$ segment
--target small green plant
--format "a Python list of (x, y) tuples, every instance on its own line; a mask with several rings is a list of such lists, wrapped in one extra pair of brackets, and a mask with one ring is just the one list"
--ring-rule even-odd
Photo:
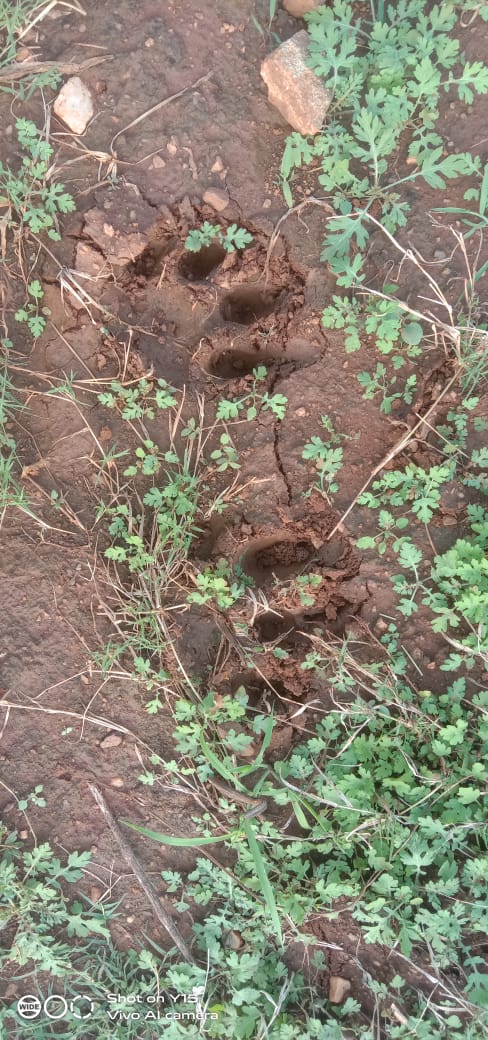
[(20, 170), (15, 172), (0, 162), (0, 205), (7, 208), (7, 223), (11, 226), (17, 224), (24, 226), (35, 234), (45, 230), (51, 239), (59, 240), (60, 236), (56, 226), (58, 214), (65, 214), (75, 209), (75, 204), (71, 195), (65, 191), (62, 185), (48, 181), (48, 174), (53, 151), (52, 147), (33, 122), (25, 119), (17, 119), (16, 126), (18, 141), (24, 153)]
[(384, 472), (382, 476), (372, 484), (372, 490), (364, 492), (358, 500), (360, 504), (376, 509), (382, 506), (391, 507), (407, 507), (422, 523), (428, 523), (439, 506), (441, 498), (441, 488), (452, 479), (455, 467), (450, 460), (442, 465), (431, 467), (428, 471), (413, 463), (408, 463), (404, 470), (392, 470)]
[(378, 526), (380, 529), (377, 535), (373, 536), (364, 536), (359, 538), (356, 543), (357, 547), (361, 549), (376, 549), (380, 555), (384, 555), (391, 541), (394, 552), (398, 552), (401, 546), (403, 536), (399, 536), (397, 532), (405, 531), (409, 524), (409, 518), (406, 516), (395, 518), (392, 513), (385, 509), (380, 509), (378, 516)]
[(202, 572), (196, 575), (195, 579), (197, 590), (187, 594), (188, 602), (202, 605), (213, 601), (220, 610), (228, 609), (243, 595), (245, 588), (251, 585), (252, 581), (241, 572), (240, 579), (234, 581), (229, 566), (223, 561), (213, 569), (209, 566)]
[[(309, 607), (313, 606), (316, 600), (316, 593), (323, 580), (321, 574), (313, 573), (301, 574), (285, 583), (276, 579), (276, 599), (278, 603), (291, 600), (293, 601), (298, 600), (299, 604), (304, 607)], [(287, 659), (288, 653), (277, 646), (274, 652), (278, 658)]]
[(206, 221), (198, 229), (194, 229), (190, 231), (185, 241), (185, 248), (191, 252), (199, 252), (202, 248), (207, 247), (216, 241), (229, 253), (244, 249), (253, 240), (253, 236), (245, 229), (239, 227), (235, 224), (230, 225), (224, 230), (218, 225), (213, 225)]
[(220, 437), (220, 446), (212, 451), (210, 456), (211, 460), (217, 464), (216, 468), (218, 472), (224, 472), (228, 469), (238, 470), (240, 466), (236, 449), (228, 433), (223, 433)]
[(451, 634), (449, 640), (458, 650), (442, 666), (448, 670), (456, 670), (463, 665), (472, 666), (476, 658), (481, 658), (486, 667), (488, 659), (488, 514), (480, 507), (471, 505), (468, 509), (472, 537), (460, 539), (446, 552), (435, 557), (430, 575), (433, 588), (428, 589), (423, 600), (436, 615), (432, 624), (433, 630)]
[[(351, 353), (361, 348), (361, 332), (374, 337), (377, 349), (382, 355), (389, 355), (400, 341), (407, 347), (407, 356), (412, 359), (421, 353), (420, 343), (423, 335), (422, 325), (408, 317), (393, 297), (398, 290), (398, 286), (386, 285), (384, 289), (385, 294), (389, 294), (389, 298), (385, 299), (364, 293), (362, 308), (357, 298), (351, 300), (334, 295), (331, 303), (323, 310), (322, 323), (325, 328), (345, 329), (345, 351)], [(401, 355), (396, 358), (396, 364), (399, 368), (404, 362)]]
[(71, 852), (64, 867), (48, 843), (37, 845), (32, 851), (23, 849), (17, 839), (16, 833), (8, 834), (1, 829), (0, 836), (2, 855), (0, 862), (0, 927), (14, 927), (12, 950), (4, 949), (0, 956), (0, 964), (4, 964), (13, 957), (18, 966), (24, 967), (33, 961), (37, 969), (58, 977), (66, 976), (72, 969), (73, 948), (67, 940), (74, 937), (84, 940), (91, 935), (97, 934), (108, 939), (110, 935), (107, 925), (108, 912), (102, 909), (86, 908), (79, 902), (69, 903), (61, 884), (71, 884), (80, 879), (91, 857), (89, 852)]
[(402, 401), (409, 406), (412, 402), (417, 385), (417, 378), (415, 374), (409, 375), (403, 383), (402, 389), (395, 392), (391, 392), (398, 382), (398, 376), (393, 376), (388, 379), (386, 366), (378, 361), (374, 373), (364, 372), (359, 373), (357, 378), (364, 391), (363, 397), (367, 400), (373, 399), (378, 393), (382, 396), (380, 411), (386, 415), (391, 414), (395, 401)]
[(329, 440), (325, 441), (318, 435), (312, 436), (311, 440), (305, 444), (302, 454), (303, 460), (314, 462), (317, 475), (317, 479), (313, 487), (319, 490), (322, 495), (330, 502), (330, 496), (338, 492), (339, 486), (335, 479), (343, 464), (343, 448), (339, 445), (343, 437), (335, 432), (332, 422), (328, 416), (324, 415), (320, 418), (322, 426), (329, 434)]
[(43, 790), (43, 784), (37, 784), (34, 789), (23, 798), (18, 800), (18, 806), (19, 810), (24, 811), (27, 809), (29, 804), (39, 807), (46, 807), (46, 801), (42, 794)]
[(177, 403), (174, 389), (163, 379), (158, 379), (153, 382), (144, 378), (139, 380), (135, 386), (125, 386), (115, 380), (111, 382), (109, 390), (98, 395), (98, 399), (103, 406), (118, 411), (123, 419), (133, 421), (144, 418), (154, 419), (156, 411), (164, 411), (174, 407)]
[(281, 394), (270, 395), (266, 392), (262, 393), (258, 390), (258, 383), (264, 380), (267, 375), (267, 369), (262, 365), (253, 370), (253, 384), (250, 392), (240, 399), (227, 400), (227, 399), (220, 400), (217, 410), (217, 420), (227, 421), (240, 418), (243, 412), (248, 421), (254, 420), (260, 411), (271, 411), (279, 421), (284, 418), (286, 411), (287, 398)]
[(44, 295), (43, 289), (39, 280), (35, 279), (27, 285), (28, 296), (32, 298), (33, 303), (29, 299), (15, 314), (15, 321), (26, 323), (32, 335), (35, 339), (41, 335), (46, 325), (46, 319), (43, 315), (50, 314), (48, 310), (44, 309), (42, 314), (39, 313), (39, 305)]

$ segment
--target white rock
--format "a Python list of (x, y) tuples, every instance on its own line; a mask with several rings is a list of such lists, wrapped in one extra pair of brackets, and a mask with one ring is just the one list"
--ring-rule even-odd
[(94, 108), (90, 91), (79, 77), (74, 76), (65, 82), (54, 103), (54, 113), (77, 135), (82, 134), (94, 113)]

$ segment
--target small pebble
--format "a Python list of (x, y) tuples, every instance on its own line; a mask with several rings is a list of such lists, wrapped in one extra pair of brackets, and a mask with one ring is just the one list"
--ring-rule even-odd
[(111, 733), (101, 740), (99, 745), (101, 749), (105, 750), (119, 746), (122, 742), (122, 735), (115, 733)]
[(22, 840), (27, 840), (29, 835), (29, 834), (28, 830), (23, 830), (19, 831), (19, 838)]
[(120, 788), (124, 786), (124, 782), (122, 778), (116, 777), (111, 779), (111, 786), (115, 787), (116, 788)]
[(217, 212), (222, 212), (228, 207), (230, 199), (228, 194), (224, 189), (216, 188), (208, 188), (203, 195), (203, 201)]
[(341, 1004), (351, 989), (351, 982), (347, 979), (337, 976), (330, 976), (329, 983), (329, 992), (328, 996), (330, 1003)]
[(272, 200), (268, 198), (264, 200), (262, 209), (267, 209), (271, 208), (272, 202)]
[(224, 170), (224, 165), (221, 157), (217, 156), (211, 168), (211, 172), (216, 173), (220, 173)]
[(437, 259), (445, 259), (447, 256), (446, 252), (442, 250), (439, 249), (434, 251), (434, 258)]

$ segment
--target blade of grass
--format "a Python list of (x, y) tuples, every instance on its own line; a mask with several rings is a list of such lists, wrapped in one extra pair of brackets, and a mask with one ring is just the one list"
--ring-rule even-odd
[(162, 844), (174, 847), (198, 847), (228, 840), (239, 836), (240, 832), (237, 829), (227, 833), (216, 837), (201, 837), (185, 838), (165, 835), (147, 828), (131, 823), (126, 820), (121, 821), (130, 828)]
[(274, 927), (276, 935), (281, 946), (283, 946), (283, 939), (280, 920), (272, 887), (269, 880), (264, 860), (256, 838), (255, 832), (250, 820), (243, 817), (241, 821), (241, 825), (247, 839), (257, 875), (270, 917)]

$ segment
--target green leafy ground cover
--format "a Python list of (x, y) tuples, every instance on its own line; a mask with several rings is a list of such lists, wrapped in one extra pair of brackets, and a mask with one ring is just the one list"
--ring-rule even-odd
[[(99, 503), (97, 522), (111, 540), (104, 559), (118, 597), (118, 630), (93, 663), (108, 674), (116, 666), (147, 691), (147, 711), (157, 715), (169, 690), (173, 696), (175, 757), (169, 762), (147, 753), (140, 782), (204, 787), (214, 779), (229, 789), (220, 799), (223, 824), (210, 811), (194, 818), (194, 835), (179, 839), (151, 828), (152, 839), (171, 847), (193, 847), (197, 859), (191, 873), (163, 870), (162, 878), (178, 912), (195, 911), (192, 965), (147, 943), (142, 951), (120, 955), (107, 932), (117, 906), (97, 908), (68, 894), (90, 862), (88, 853), (71, 852), (64, 866), (47, 843), (26, 851), (15, 835), (2, 834), (0, 922), (11, 937), (1, 964), (12, 962), (36, 985), (36, 973), (48, 974), (56, 992), (76, 993), (80, 983), (92, 1007), (90, 1019), (52, 1026), (43, 1021), (13, 1023), (10, 1008), (0, 1009), (0, 1021), (18, 1037), (148, 1037), (161, 1035), (161, 1025), (127, 1016), (127, 1001), (113, 1001), (107, 1018), (106, 992), (187, 994), (182, 1007), (200, 1018), (164, 1020), (167, 1040), (192, 1035), (279, 1040), (374, 1040), (381, 1035), (390, 1040), (478, 1040), (487, 1035), (487, 992), (482, 940), (487, 928), (488, 862), (486, 843), (488, 603), (486, 448), (471, 447), (471, 435), (484, 429), (480, 410), (486, 379), (486, 330), (474, 320), (476, 301), (472, 295), (467, 312), (458, 310), (448, 342), (460, 398), (436, 431), (441, 459), (427, 469), (411, 462), (379, 473), (356, 502), (372, 532), (358, 539), (359, 550), (392, 560), (396, 609), (379, 640), (358, 648), (352, 639), (315, 639), (302, 665), (334, 696), (334, 705), (290, 754), (267, 765), (267, 753), (276, 723), (272, 712), (252, 712), (245, 685), (230, 698), (206, 690), (181, 667), (168, 666), (171, 646), (163, 609), (194, 605), (231, 624), (253, 595), (252, 580), (226, 561), (199, 569), (189, 558), (205, 518), (230, 506), (225, 491), (215, 491), (214, 474), (239, 474), (239, 457), (230, 423), (253, 423), (268, 411), (279, 421), (286, 414), (287, 397), (261, 391), (265, 371), (257, 369), (248, 394), (220, 400), (211, 436), (202, 415), (181, 422), (180, 393), (163, 381), (127, 387), (116, 381), (98, 400), (137, 431), (138, 447), (123, 456), (123, 492)], [(293, 176), (305, 165), (319, 165), (318, 182), (336, 211), (325, 232), (323, 259), (336, 274), (339, 292), (323, 311), (323, 325), (345, 329), (345, 351), (360, 350), (362, 332), (375, 337), (380, 358), (374, 371), (358, 376), (365, 393), (388, 416), (395, 400), (411, 405), (417, 378), (408, 367), (420, 356), (425, 329), (422, 315), (406, 312), (388, 284), (382, 299), (356, 291), (367, 283), (366, 248), (375, 220), (392, 236), (409, 219), (405, 185), (420, 179), (436, 190), (460, 174), (475, 178), (467, 193), (466, 238), (485, 225), (487, 176), (478, 158), (446, 155), (436, 127), (441, 96), (449, 90), (464, 104), (488, 90), (488, 68), (463, 59), (455, 33), (461, 7), (487, 20), (487, 10), (473, 3), (431, 5), (421, 0), (355, 5), (336, 0), (308, 17), (311, 66), (335, 95), (326, 131), (312, 141), (291, 133), (285, 147), (281, 171), (285, 201), (292, 206)], [(390, 984), (365, 979), (376, 1013), (370, 1022), (354, 997), (332, 1006), (314, 983), (326, 960), (307, 927), (314, 914), (333, 922), (347, 914), (369, 944), (380, 944), (396, 961)], [(19, 173), (1, 168), (0, 186), (9, 202), (9, 219), (26, 234), (55, 236), (57, 215), (72, 208), (69, 194), (45, 182), (51, 146), (23, 120), (18, 141), (25, 153)], [(454, 478), (471, 494), (464, 530), (447, 551), (430, 558), (416, 541), (414, 522), (430, 523)], [(333, 505), (344, 463), (341, 439), (326, 415), (321, 430), (303, 445), (303, 459), (315, 465), (315, 489)], [(443, 691), (431, 690), (404, 642), (401, 624), (421, 611), (422, 622), (445, 638)], [(6, 425), (18, 407), (5, 363), (1, 401), (4, 505), (30, 509), (15, 481), (15, 442)], [(204, 225), (189, 234), (186, 247), (193, 252), (216, 241), (228, 251), (244, 249), (250, 237), (245, 228)], [(17, 319), (36, 337), (42, 330), (42, 285), (32, 279)], [(163, 417), (180, 424), (179, 448), (162, 449), (147, 434), (143, 420)], [(304, 970), (290, 970), (287, 951), (299, 939), (306, 952)], [(413, 161), (392, 181), (392, 158), (399, 151)], [(262, 648), (245, 633), (248, 667), (255, 665)], [(304, 576), (300, 595), (314, 599), (314, 574)], [(226, 851), (225, 867), (211, 853), (214, 845)], [(251, 795), (254, 804), (245, 812), (238, 795)], [(472, 283), (478, 292), (485, 269), (479, 268)], [(22, 811), (36, 807), (37, 790)]]

